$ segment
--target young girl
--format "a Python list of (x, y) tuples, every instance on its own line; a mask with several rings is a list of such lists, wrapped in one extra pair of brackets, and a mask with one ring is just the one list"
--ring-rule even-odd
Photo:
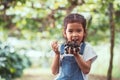
[(67, 42), (77, 41), (74, 43), (77, 43), (80, 47), (79, 51), (77, 53), (74, 49), (71, 53), (71, 48), (68, 48), (68, 52), (66, 54), (65, 49), (65, 43), (61, 44), (61, 46), (59, 46), (57, 41), (52, 42), (51, 46), (55, 54), (55, 56), (54, 56), (51, 68), (52, 72), (54, 75), (58, 74), (58, 75), (55, 80), (88, 80), (87, 78), (87, 74), (90, 72), (92, 62), (97, 58), (97, 56), (90, 44), (84, 41), (86, 34), (86, 20), (82, 15), (78, 14), (69, 14), (69, 15), (65, 17), (64, 22), (64, 29), (63, 34), (67, 44)]

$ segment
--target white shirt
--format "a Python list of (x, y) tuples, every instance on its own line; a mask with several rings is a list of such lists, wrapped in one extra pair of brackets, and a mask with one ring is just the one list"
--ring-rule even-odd
[[(92, 64), (94, 62), (97, 57), (97, 55), (92, 47), (89, 43), (85, 42), (86, 46), (85, 47), (84, 52), (82, 56), (85, 61), (87, 61), (91, 59), (92, 59)], [(82, 72), (84, 80), (88, 80), (88, 75), (83, 73), (84, 72)]]

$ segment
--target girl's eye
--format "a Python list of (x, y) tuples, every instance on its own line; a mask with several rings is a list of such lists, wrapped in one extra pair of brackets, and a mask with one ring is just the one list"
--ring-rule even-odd
[(78, 28), (77, 32), (81, 32), (83, 30), (79, 29)]
[(72, 33), (74, 31), (70, 30), (68, 32)]

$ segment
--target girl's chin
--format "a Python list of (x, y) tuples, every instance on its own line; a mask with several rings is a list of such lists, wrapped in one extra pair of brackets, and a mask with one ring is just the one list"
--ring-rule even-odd
[(79, 42), (78, 40), (77, 44), (81, 44), (80, 40)]
[[(81, 44), (81, 41), (74, 41), (78, 44)], [(66, 42), (72, 42), (74, 40), (69, 40)]]
[(77, 44), (81, 44), (81, 41), (76, 41)]

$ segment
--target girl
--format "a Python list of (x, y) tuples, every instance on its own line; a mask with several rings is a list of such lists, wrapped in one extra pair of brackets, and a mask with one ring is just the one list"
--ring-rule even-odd
[[(74, 43), (76, 43), (81, 46), (80, 47), (79, 52), (76, 52), (74, 49), (71, 53), (70, 50), (72, 48), (69, 48), (66, 54), (64, 47), (65, 49), (65, 44), (62, 44), (60, 47), (57, 42), (57, 41), (52, 42), (51, 46), (55, 54), (55, 56), (54, 56), (51, 68), (52, 72), (54, 75), (58, 74), (58, 75), (55, 80), (88, 80), (87, 77), (87, 75), (90, 71), (92, 62), (97, 58), (97, 56), (90, 44), (88, 44), (88, 43), (83, 40), (85, 40), (86, 32), (86, 20), (82, 15), (78, 14), (69, 14), (69, 15), (65, 17), (64, 22), (64, 29), (63, 34), (66, 41), (67, 42), (77, 41)], [(83, 49), (82, 47), (83, 45)]]

